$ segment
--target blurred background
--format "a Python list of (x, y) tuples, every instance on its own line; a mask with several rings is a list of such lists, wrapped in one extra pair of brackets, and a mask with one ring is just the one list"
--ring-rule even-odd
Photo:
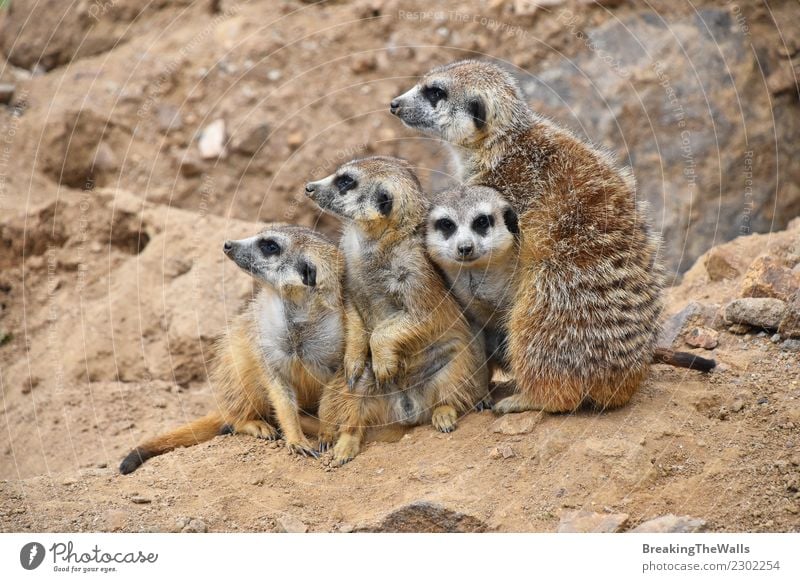
[[(743, 235), (778, 232), (800, 213), (800, 105), (797, 76), (800, 59), (800, 10), (796, 1), (491, 0), (479, 1), (364, 0), (318, 2), (259, 0), (0, 0), (0, 374), (5, 410), (0, 427), (0, 478), (16, 479), (79, 467), (111, 467), (140, 437), (204, 412), (208, 408), (207, 363), (213, 342), (251, 293), (251, 282), (226, 263), (219, 247), (225, 239), (252, 234), (263, 221), (288, 221), (316, 227), (336, 237), (338, 225), (312, 208), (302, 193), (305, 181), (322, 177), (350, 158), (381, 153), (409, 158), (431, 192), (447, 185), (452, 168), (445, 147), (404, 127), (388, 113), (388, 103), (431, 67), (460, 58), (491, 58), (513, 72), (534, 109), (609, 151), (634, 170), (638, 196), (648, 201), (653, 224), (664, 240), (663, 256), (674, 285), (707, 249)], [(746, 270), (732, 256), (720, 269)]]

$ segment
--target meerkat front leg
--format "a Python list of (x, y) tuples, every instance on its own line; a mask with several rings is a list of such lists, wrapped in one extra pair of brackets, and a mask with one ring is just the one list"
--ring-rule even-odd
[(287, 447), (291, 453), (299, 454), (306, 456), (319, 457), (317, 452), (302, 432), (296, 396), (293, 389), (277, 378), (273, 378), (267, 385), (269, 396), (274, 409), (277, 420), (285, 439)]
[(398, 354), (405, 352), (404, 346), (412, 343), (415, 337), (426, 337), (424, 330), (413, 318), (407, 315), (399, 315), (382, 324), (380, 328), (373, 330), (369, 343), (372, 354), (372, 365), (376, 383), (380, 386), (387, 384), (401, 373), (403, 364)]
[(347, 382), (344, 377), (343, 372), (335, 376), (328, 385), (324, 387), (320, 401), (318, 413), (320, 424), (318, 435), (318, 451), (322, 453), (326, 452), (334, 446), (339, 425), (339, 420), (337, 411), (339, 407), (337, 403), (347, 391)]
[(352, 391), (364, 372), (369, 350), (369, 337), (367, 333), (361, 316), (353, 306), (348, 303), (345, 308), (345, 314), (346, 342), (344, 358), (344, 369), (348, 388)]

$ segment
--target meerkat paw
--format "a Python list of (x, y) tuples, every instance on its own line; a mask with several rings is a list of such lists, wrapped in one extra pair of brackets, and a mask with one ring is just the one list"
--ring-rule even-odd
[(385, 356), (381, 357), (377, 357), (373, 354), (372, 368), (374, 373), (375, 381), (378, 386), (384, 386), (390, 384), (398, 375), (400, 371), (400, 367), (399, 360), (394, 356), (389, 357)]
[(435, 408), (432, 415), (432, 425), (441, 432), (448, 433), (456, 429), (457, 415), (456, 410), (451, 406), (446, 405)]
[(320, 453), (324, 453), (333, 448), (335, 441), (335, 433), (330, 433), (326, 432), (318, 434), (318, 442), (317, 451)]
[(361, 359), (352, 359), (345, 357), (345, 362), (344, 366), (347, 385), (350, 392), (353, 392), (359, 380), (364, 373), (366, 366), (365, 361)]
[(333, 450), (333, 460), (334, 464), (340, 466), (350, 461), (358, 455), (360, 451), (360, 447), (361, 443), (360, 439), (353, 435), (347, 434), (342, 434), (336, 443)]
[(474, 408), (476, 412), (481, 412), (485, 410), (492, 410), (494, 406), (494, 402), (491, 396), (487, 394), (487, 396), (477, 403)]
[(308, 457), (318, 458), (319, 454), (306, 439), (301, 440), (303, 441), (287, 441), (286, 446), (290, 453)]
[(260, 420), (251, 420), (235, 424), (234, 427), (234, 432), (237, 434), (246, 434), (254, 437), (273, 441), (280, 438), (280, 434), (278, 430), (267, 422)]
[(539, 409), (523, 395), (517, 394), (502, 399), (494, 404), (493, 411), (496, 415), (501, 415)]

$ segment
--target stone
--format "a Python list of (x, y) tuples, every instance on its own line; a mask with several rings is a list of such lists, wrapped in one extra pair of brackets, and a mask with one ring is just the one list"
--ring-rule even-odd
[(703, 308), (701, 304), (697, 302), (689, 302), (682, 310), (668, 318), (662, 325), (657, 344), (660, 346), (671, 347), (678, 338), (683, 335), (683, 331), (691, 321), (697, 320), (703, 312)]
[(489, 457), (496, 460), (501, 459), (506, 459), (514, 457), (515, 453), (511, 447), (507, 445), (492, 448), (489, 453)]
[(201, 175), (204, 171), (203, 162), (200, 157), (193, 153), (185, 150), (181, 150), (175, 154), (175, 158), (179, 166), (179, 170), (182, 176), (189, 178)]
[(536, 426), (543, 420), (543, 414), (536, 412), (526, 412), (522, 413), (505, 415), (495, 421), (490, 428), (493, 433), (507, 435), (514, 435), (527, 434), (533, 431)]
[(636, 533), (695, 533), (705, 531), (706, 522), (701, 519), (688, 516), (679, 516), (669, 514), (645, 522), (629, 531)]
[(743, 335), (749, 333), (751, 329), (750, 325), (741, 324), (737, 323), (729, 326), (728, 331), (733, 334), (739, 335)]
[(298, 518), (292, 515), (288, 514), (281, 517), (277, 520), (278, 530), (284, 533), (306, 533), (308, 529), (307, 525)]
[(796, 292), (787, 303), (787, 312), (779, 324), (778, 331), (783, 338), (800, 338), (800, 292)]
[(141, 495), (136, 494), (134, 494), (130, 496), (130, 501), (135, 504), (149, 504), (153, 501), (149, 498)]
[(781, 299), (785, 301), (800, 288), (800, 275), (783, 265), (775, 258), (768, 256), (761, 256), (754, 261), (743, 278), (741, 292), (741, 297), (765, 297)]
[(191, 518), (181, 530), (181, 533), (207, 533), (208, 529), (207, 525), (201, 520), (195, 518)]
[(731, 251), (723, 247), (716, 247), (708, 251), (704, 259), (704, 266), (708, 275), (710, 280), (716, 282), (735, 278), (739, 276), (739, 270), (734, 266), (735, 260)]
[(476, 517), (459, 512), (429, 501), (415, 501), (393, 510), (374, 523), (354, 527), (353, 532), (424, 533), (475, 533), (487, 531), (488, 525)]
[(12, 100), (16, 90), (16, 86), (12, 84), (6, 83), (0, 83), (0, 104), (6, 105), (10, 104)]
[(787, 351), (800, 351), (800, 340), (794, 339), (787, 339), (780, 346), (782, 350)]
[(158, 127), (164, 133), (168, 133), (182, 129), (183, 125), (182, 117), (179, 110), (176, 106), (168, 104), (163, 104), (157, 107), (156, 116)]
[(734, 324), (744, 324), (769, 330), (777, 330), (787, 311), (787, 304), (783, 300), (772, 298), (743, 298), (734, 300), (725, 306), (725, 321)]
[(571, 510), (563, 513), (560, 522), (558, 526), (557, 533), (613, 533), (621, 531), (629, 518), (628, 514), (604, 513), (599, 513), (582, 510)]
[(287, 140), (287, 144), (293, 151), (302, 145), (304, 141), (304, 137), (302, 133), (298, 131), (299, 132), (293, 132), (288, 135)]
[(257, 153), (261, 149), (268, 139), (270, 134), (270, 126), (266, 123), (259, 123), (253, 127), (237, 129), (236, 134), (232, 141), (232, 146), (233, 150), (239, 153), (247, 155), (252, 155)]
[(202, 132), (198, 141), (198, 147), (201, 157), (206, 160), (212, 159), (223, 158), (227, 155), (227, 150), (225, 145), (226, 137), (226, 125), (224, 119), (217, 119), (205, 127)]
[(710, 350), (715, 348), (718, 344), (719, 333), (715, 330), (705, 327), (694, 327), (688, 332), (684, 338), (684, 340), (689, 346), (699, 348)]
[(108, 531), (116, 532), (117, 531), (123, 531), (128, 523), (128, 516), (127, 512), (120, 510), (108, 510), (105, 515), (105, 526)]

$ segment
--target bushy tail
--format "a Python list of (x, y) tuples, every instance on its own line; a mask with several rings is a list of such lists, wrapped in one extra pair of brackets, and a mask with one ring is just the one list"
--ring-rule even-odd
[(134, 471), (147, 460), (170, 451), (176, 448), (192, 446), (209, 440), (218, 435), (230, 432), (219, 413), (210, 413), (205, 416), (159, 436), (144, 442), (129, 453), (122, 461), (119, 468), (121, 474), (128, 474)]
[(656, 348), (653, 358), (653, 363), (661, 363), (671, 365), (677, 367), (687, 368), (707, 373), (716, 366), (716, 362), (711, 359), (702, 358), (691, 353), (676, 351), (666, 348)]

